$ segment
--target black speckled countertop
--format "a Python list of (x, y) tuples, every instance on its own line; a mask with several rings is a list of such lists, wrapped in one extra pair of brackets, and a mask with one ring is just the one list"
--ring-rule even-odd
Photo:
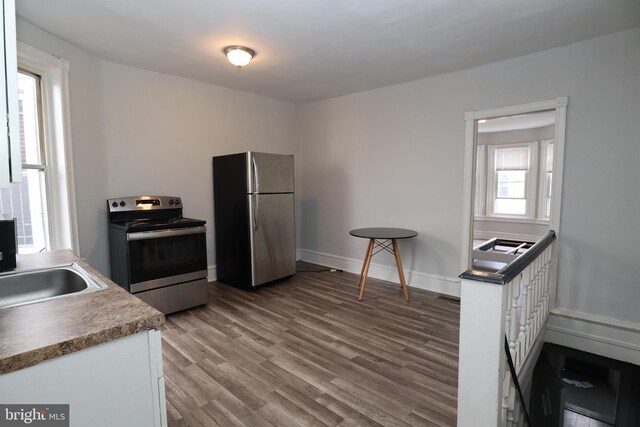
[(84, 293), (32, 304), (0, 309), (0, 374), (4, 374), (28, 367), (50, 359), (143, 331), (160, 328), (164, 322), (164, 315), (132, 295), (102, 275), (70, 251), (62, 250), (29, 255), (19, 255), (16, 272), (38, 268), (43, 268), (76, 262), (105, 283), (107, 288), (97, 291)]

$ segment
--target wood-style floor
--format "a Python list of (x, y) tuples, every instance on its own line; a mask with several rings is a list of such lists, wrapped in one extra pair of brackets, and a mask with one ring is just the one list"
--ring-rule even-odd
[[(289, 281), (248, 293), (219, 283), (209, 284), (209, 305), (168, 316), (162, 332), (168, 416), (169, 426), (212, 426), (216, 425), (277, 426), (325, 425), (329, 426), (426, 425), (451, 426), (456, 424), (459, 304), (429, 292), (410, 289), (410, 304), (405, 302), (399, 285), (372, 279), (368, 279), (364, 301), (357, 302), (358, 276), (348, 273), (299, 273)], [(301, 265), (308, 269), (318, 266)]]

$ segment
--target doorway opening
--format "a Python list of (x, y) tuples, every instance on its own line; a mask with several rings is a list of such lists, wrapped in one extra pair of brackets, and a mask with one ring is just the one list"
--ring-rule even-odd
[(567, 97), (560, 97), (552, 100), (466, 113), (464, 199), (461, 271), (472, 269), (489, 272), (495, 272), (516, 258), (550, 230), (559, 231), (562, 175)]

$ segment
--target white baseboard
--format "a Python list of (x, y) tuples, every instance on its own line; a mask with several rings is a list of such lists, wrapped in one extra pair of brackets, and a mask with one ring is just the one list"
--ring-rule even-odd
[(562, 308), (556, 308), (551, 310), (546, 326), (545, 341), (573, 348), (627, 362), (640, 365), (640, 323), (625, 321)]
[[(405, 270), (405, 276), (408, 286), (416, 288), (458, 297), (460, 296), (460, 279), (456, 277), (447, 277), (439, 275), (415, 271), (409, 271)], [(304, 261), (339, 269), (360, 275), (363, 259), (354, 259), (332, 254), (323, 253), (304, 249), (299, 249), (300, 259)], [(399, 281), (396, 268), (372, 262), (367, 276), (396, 283), (399, 283)]]
[(217, 274), (216, 267), (215, 265), (212, 265), (208, 266), (208, 274), (207, 279), (209, 282), (216, 281), (217, 279)]
[(536, 235), (513, 233), (507, 233), (499, 231), (474, 230), (474, 234), (473, 238), (476, 240), (487, 240), (495, 237), (503, 239), (512, 240), (534, 242), (538, 241), (541, 237)]

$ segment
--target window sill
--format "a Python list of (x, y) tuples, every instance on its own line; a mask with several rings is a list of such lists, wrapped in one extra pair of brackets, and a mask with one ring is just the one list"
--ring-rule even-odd
[(475, 216), (473, 221), (489, 221), (496, 222), (515, 223), (532, 224), (545, 225), (549, 225), (549, 220), (545, 220), (532, 218), (520, 218), (512, 217), (490, 216)]

